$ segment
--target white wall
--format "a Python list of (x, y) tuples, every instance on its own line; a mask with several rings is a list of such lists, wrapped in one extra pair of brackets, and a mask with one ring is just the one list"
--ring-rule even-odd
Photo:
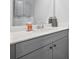
[(47, 23), (49, 16), (49, 12), (50, 4), (50, 0), (36, 0), (35, 3), (35, 9), (34, 13), (35, 11), (34, 16), (34, 22), (38, 24), (38, 23), (43, 22), (43, 23)]
[[(48, 23), (48, 19), (50, 16), (54, 16), (54, 11), (53, 13), (54, 9), (54, 6), (53, 8), (54, 4), (53, 2), (54, 0), (36, 0), (35, 5), (35, 13), (34, 17), (35, 23), (39, 23), (41, 21), (45, 23)], [(57, 18), (58, 22), (58, 24), (59, 26), (66, 25), (68, 26), (69, 16), (69, 3), (68, 5), (69, 0), (55, 0), (55, 12), (57, 14), (55, 14)]]
[[(54, 3), (53, 5), (53, 0), (34, 0), (34, 24), (41, 23), (39, 22), (48, 23), (48, 18), (54, 15), (53, 13), (54, 9), (53, 7)], [(56, 14), (56, 18), (57, 16), (59, 26), (64, 25), (68, 25), (69, 17), (69, 13), (68, 15), (69, 9), (68, 11), (69, 7), (67, 6), (69, 6), (68, 2), (70, 1), (67, 0), (55, 0), (55, 6), (56, 10), (55, 8)], [(11, 19), (11, 23), (12, 25), (12, 21)]]
[(10, 3), (10, 26), (14, 25), (13, 24), (13, 0), (11, 0)]
[(68, 26), (69, 22), (69, 0), (54, 0), (57, 2), (55, 3), (56, 5), (55, 9), (56, 7), (56, 15), (58, 20), (59, 26), (65, 25)]

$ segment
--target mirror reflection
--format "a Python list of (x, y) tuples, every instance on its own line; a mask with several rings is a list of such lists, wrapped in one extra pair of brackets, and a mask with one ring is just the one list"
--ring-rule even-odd
[(28, 22), (28, 19), (33, 19), (30, 21), (33, 21), (34, 7), (34, 0), (14, 0), (13, 7), (14, 7), (13, 10), (14, 8), (13, 13), (13, 25), (15, 26), (19, 26), (27, 24), (25, 23)]
[[(50, 7), (51, 3), (50, 5), (51, 1), (52, 0), (13, 0), (13, 15), (12, 22), (12, 26), (22, 26), (26, 24), (26, 23), (30, 21), (31, 22), (33, 23), (31, 24), (38, 24), (43, 23), (44, 24), (48, 22), (48, 18), (50, 17), (50, 13), (51, 5)], [(52, 14), (53, 14), (53, 13), (52, 12)], [(52, 15), (51, 14), (51, 16), (52, 16)]]

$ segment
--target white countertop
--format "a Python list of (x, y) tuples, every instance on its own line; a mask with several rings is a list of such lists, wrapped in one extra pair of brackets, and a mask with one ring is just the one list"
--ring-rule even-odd
[(66, 26), (62, 26), (60, 27), (54, 27), (41, 29), (28, 32), (26, 31), (13, 32), (11, 32), (10, 40), (10, 44), (12, 44), (23, 41), (32, 39), (33, 38), (41, 36), (52, 33), (56, 32), (67, 29), (69, 28)]

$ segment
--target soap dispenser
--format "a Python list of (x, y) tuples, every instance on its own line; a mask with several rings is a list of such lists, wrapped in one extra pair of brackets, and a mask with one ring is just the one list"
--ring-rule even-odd
[(51, 24), (52, 27), (57, 27), (58, 25), (57, 18), (55, 17), (49, 17), (49, 19), (48, 23)]

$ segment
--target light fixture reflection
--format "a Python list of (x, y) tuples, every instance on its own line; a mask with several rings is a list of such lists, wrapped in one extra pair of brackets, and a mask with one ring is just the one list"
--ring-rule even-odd
[(21, 4), (24, 2), (22, 0), (18, 0), (18, 3)]

